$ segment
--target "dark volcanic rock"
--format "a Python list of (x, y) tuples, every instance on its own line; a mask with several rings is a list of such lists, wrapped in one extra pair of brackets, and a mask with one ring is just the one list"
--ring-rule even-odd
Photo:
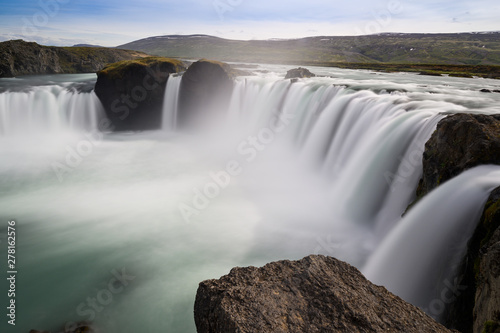
[(490, 196), (485, 208), (478, 230), (480, 242), (479, 256), (475, 259), (475, 276), (477, 288), (476, 288), (473, 314), (474, 322), (473, 332), (481, 333), (489, 324), (491, 333), (500, 333), (500, 227), (500, 186)]
[(108, 63), (139, 58), (147, 56), (146, 54), (135, 51), (106, 48), (86, 47), (51, 47), (43, 46), (33, 42), (26, 42), (22, 40), (12, 40), (0, 43), (0, 77), (11, 77), (25, 75), (58, 74), (67, 73), (93, 73), (98, 71), (105, 67)]
[(292, 69), (288, 71), (285, 77), (285, 79), (302, 78), (306, 78), (315, 77), (316, 75), (312, 73), (307, 69), (305, 68), (300, 67), (298, 68)]
[(200, 283), (196, 298), (194, 312), (198, 333), (210, 333), (323, 332), (452, 332), (433, 320), (416, 307), (407, 303), (384, 288), (371, 283), (355, 268), (332, 257), (318, 256), (310, 256), (298, 261), (283, 261), (271, 263), (259, 268), (252, 267), (232, 269), (230, 273), (217, 280), (210, 280)]
[[(458, 273), (459, 279), (458, 284), (467, 287), (460, 292), (457, 298), (447, 309), (444, 319), (445, 325), (459, 330), (464, 333), (482, 333), (485, 324), (494, 326), (496, 322), (500, 322), (500, 282), (499, 277), (500, 267), (499, 263), (500, 257), (498, 240), (500, 221), (500, 188), (496, 188), (491, 194), (484, 208), (482, 216), (468, 244), (467, 252)], [(442, 183), (456, 176), (467, 169), (484, 164), (500, 164), (500, 115), (454, 114), (440, 121), (436, 130), (426, 144), (423, 159), (423, 176), (417, 190), (417, 197), (421, 198)]]
[(63, 71), (60, 64), (58, 55), (55, 49), (44, 47), (33, 42), (27, 42), (20, 40), (14, 40), (0, 43), (0, 77), (12, 77), (22, 75), (49, 74), (62, 73)]
[(229, 65), (224, 63), (202, 59), (189, 66), (182, 79), (179, 98), (178, 122), (180, 127), (196, 127), (200, 124), (212, 121), (225, 112), (229, 104), (231, 94), (233, 85), (232, 78), (232, 71)]
[(440, 121), (435, 132), (426, 144), (423, 159), (423, 176), (417, 191), (417, 197), (421, 197), (442, 183), (458, 175), (463, 171), (479, 165), (488, 164), (500, 164), (500, 115), (453, 114)]
[(137, 60), (123, 61), (110, 65), (97, 73), (98, 77), (95, 87), (95, 91), (103, 105), (115, 131), (146, 130), (161, 128), (162, 110), (165, 88), (170, 74), (186, 70), (184, 64), (177, 60), (159, 57), (149, 57)]
[(488, 321), (500, 321), (500, 238), (500, 192), (500, 187), (491, 192), (477, 227), (468, 244), (468, 249), (459, 273), (461, 280), (459, 284), (467, 287), (451, 305), (446, 314), (445, 323), (446, 327), (452, 327), (464, 333), (474, 332), (481, 333), (483, 325)]

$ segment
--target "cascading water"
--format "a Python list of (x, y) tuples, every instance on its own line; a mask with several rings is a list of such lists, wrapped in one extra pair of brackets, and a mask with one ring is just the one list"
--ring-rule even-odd
[(18, 134), (23, 135), (34, 132), (47, 133), (71, 129), (85, 131), (94, 131), (98, 129), (98, 122), (104, 115), (101, 103), (94, 92), (84, 93), (69, 90), (65, 87), (59, 86), (44, 86), (40, 87), (34, 87), (27, 91), (0, 93), (0, 135), (5, 136)]
[[(425, 143), (445, 112), (500, 112), (496, 96), (479, 94), (476, 80), (449, 78), (429, 78), (399, 74), (374, 75), (364, 72), (317, 68), (316, 73), (339, 77), (301, 80), (295, 83), (274, 77), (272, 65), (268, 77), (237, 78), (226, 118), (218, 120), (220, 126), (197, 137), (192, 133), (171, 133), (175, 128), (180, 77), (170, 77), (166, 87), (162, 131), (135, 133), (101, 133), (96, 140), (59, 136), (56, 141), (37, 146), (11, 137), (12, 132), (38, 136), (31, 128), (41, 131), (63, 128), (92, 129), (101, 112), (93, 94), (69, 92), (65, 83), (33, 87), (26, 91), (0, 93), (0, 152), (7, 162), (0, 164), (0, 222), (15, 219), (19, 228), (19, 295), (19, 331), (35, 328), (57, 331), (67, 322), (93, 321), (102, 331), (195, 332), (191, 309), (199, 281), (224, 275), (234, 266), (261, 265), (272, 260), (301, 258), (313, 252), (336, 256), (361, 268), (376, 280), (425, 308), (434, 295), (429, 289), (448, 273), (433, 256), (454, 241), (445, 237), (440, 244), (438, 235), (448, 235), (447, 230), (462, 230), (463, 219), (452, 225), (448, 215), (460, 201), (464, 216), (474, 218), (490, 188), (500, 178), (497, 171), (479, 168), (441, 188), (419, 204), (401, 221), (401, 214), (412, 200), (422, 171), (421, 158)], [(401, 269), (409, 271), (409, 262), (421, 263), (430, 276), (397, 281)], [(420, 233), (424, 238), (430, 233), (436, 237), (429, 249), (414, 251)], [(108, 283), (123, 271), (129, 278), (121, 289)], [(455, 188), (462, 184), (475, 189), (461, 198)], [(61, 164), (65, 173), (60, 178), (52, 166)], [(0, 240), (5, 241), (6, 225), (0, 225)], [(228, 165), (238, 172), (228, 178)], [(425, 299), (412, 299), (421, 289)], [(495, 81), (481, 80), (481, 87)], [(431, 218), (442, 227), (430, 225)]]
[[(467, 242), (471, 236), (490, 192), (500, 184), (500, 166), (481, 166), (467, 171), (430, 193), (393, 228), (365, 265), (362, 271), (369, 280), (377, 284), (381, 284), (404, 299), (424, 309), (430, 314), (437, 318), (444, 312), (444, 307), (456, 292), (461, 292), (460, 281), (454, 278), (461, 260), (465, 254)], [(443, 209), (443, 207), (453, 207), (452, 211)]]
[(167, 84), (165, 91), (163, 110), (162, 125), (162, 129), (169, 131), (175, 130), (176, 126), (177, 118), (178, 98), (180, 89), (180, 85), (182, 80), (182, 76), (176, 76), (170, 75)]

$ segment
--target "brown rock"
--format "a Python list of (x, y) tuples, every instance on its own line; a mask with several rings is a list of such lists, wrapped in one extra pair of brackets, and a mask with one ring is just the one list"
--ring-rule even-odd
[(217, 280), (208, 280), (200, 283), (196, 298), (194, 312), (198, 333), (313, 332), (452, 332), (436, 322), (416, 307), (407, 303), (384, 288), (371, 283), (355, 268), (332, 257), (318, 256), (309, 256), (299, 261), (281, 261), (268, 264), (261, 268), (249, 267), (232, 269), (230, 273)]
[(308, 70), (308, 69), (300, 67), (298, 68), (292, 69), (288, 71), (285, 77), (285, 79), (305, 78), (315, 77), (316, 75), (312, 73)]
[(424, 171), (422, 179), (417, 190), (417, 197), (421, 197), (442, 183), (475, 166), (486, 164), (500, 164), (500, 115), (454, 114), (440, 121), (435, 132), (426, 144), (423, 159), (423, 167)]
[[(500, 224), (500, 188), (496, 188), (491, 194), (486, 204), (481, 218), (468, 244), (467, 252), (458, 273), (461, 278), (460, 285), (467, 286), (449, 307), (444, 318), (445, 325), (459, 330), (464, 333), (482, 333), (485, 323), (494, 327), (495, 323), (500, 322), (500, 305), (497, 300), (500, 296), (500, 286), (498, 280), (498, 260), (500, 256), (493, 235), (497, 235)], [(484, 164), (500, 164), (500, 115), (454, 114), (440, 121), (436, 130), (426, 144), (423, 159), (423, 176), (417, 190), (417, 200), (444, 182), (456, 176), (467, 169)]]
[[(496, 333), (500, 332), (500, 227), (500, 188), (497, 188), (492, 194), (485, 208), (485, 211), (481, 220), (481, 226), (484, 230), (484, 236), (480, 244), (484, 245), (480, 249), (480, 257), (476, 259), (479, 264), (476, 268), (476, 286), (475, 299), (473, 313), (474, 322), (473, 331), (476, 333), (480, 333), (484, 330), (490, 333)], [(490, 330), (485, 330), (489, 324)]]
[(159, 129), (161, 125), (164, 94), (168, 78), (171, 73), (177, 73), (186, 69), (181, 61), (160, 57), (148, 57), (140, 59), (123, 61), (109, 65), (97, 73), (98, 77), (95, 87), (95, 92), (101, 101), (105, 109), (107, 117), (111, 121), (112, 127), (115, 131), (129, 131)]
[(14, 40), (0, 43), (0, 77), (12, 77), (22, 75), (51, 74), (63, 73), (60, 63), (58, 54), (54, 48), (45, 47), (33, 42), (26, 42), (22, 40)]
[(43, 46), (33, 42), (26, 42), (22, 40), (13, 40), (0, 43), (0, 77), (11, 77), (25, 75), (59, 74), (64, 73), (94, 73), (102, 69), (108, 64), (120, 61), (144, 57), (148, 55), (141, 52), (111, 48), (95, 47), (53, 47)]
[(232, 79), (233, 74), (230, 65), (220, 62), (202, 59), (189, 66), (182, 79), (179, 98), (178, 122), (180, 127), (196, 127), (201, 124), (209, 122), (225, 113), (229, 104), (233, 86)]

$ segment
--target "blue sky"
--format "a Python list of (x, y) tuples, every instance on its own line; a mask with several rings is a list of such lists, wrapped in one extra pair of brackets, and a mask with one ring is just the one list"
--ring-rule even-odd
[(146, 0), (138, 1), (120, 0), (0, 0), (0, 41), (19, 38), (47, 45), (69, 45), (84, 43), (115, 46), (146, 37), (171, 34), (209, 34), (225, 38), (242, 39), (295, 38), (319, 35), (357, 35), (387, 32), (449, 32), (500, 31), (500, 0), (477, 0), (473, 1), (453, 0), (307, 0)]

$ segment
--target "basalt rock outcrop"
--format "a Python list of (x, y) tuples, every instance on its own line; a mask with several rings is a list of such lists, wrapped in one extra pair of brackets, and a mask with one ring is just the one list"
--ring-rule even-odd
[[(461, 279), (460, 285), (466, 286), (455, 301), (450, 304), (444, 319), (444, 324), (448, 327), (452, 327), (464, 333), (483, 333), (485, 327), (497, 323), (500, 332), (500, 216), (500, 186), (490, 194), (476, 229), (468, 244), (467, 253), (462, 263), (458, 275)], [(486, 330), (486, 332), (498, 332), (492, 331)]]
[(282, 261), (270, 263), (261, 268), (251, 267), (232, 269), (230, 273), (217, 280), (210, 280), (200, 283), (196, 298), (194, 312), (198, 333), (216, 333), (319, 332), (423, 332), (452, 332), (436, 322), (419, 309), (387, 291), (384, 287), (377, 286), (371, 283), (355, 268), (332, 257), (318, 256), (310, 256), (298, 261)]
[(474, 321), (473, 328), (474, 332), (500, 333), (500, 227), (500, 186), (491, 195), (486, 205), (480, 224), (481, 230), (484, 237), (480, 238), (479, 247), (479, 254), (475, 261), (475, 277), (476, 287), (473, 314)]
[(439, 122), (436, 130), (426, 144), (423, 159), (423, 175), (417, 190), (417, 196), (421, 197), (442, 183), (458, 175), (463, 171), (479, 165), (490, 164), (500, 164), (500, 115), (459, 114), (455, 114), (447, 117)]
[(285, 79), (305, 78), (315, 77), (316, 75), (312, 73), (307, 69), (305, 68), (300, 67), (298, 68), (292, 69), (288, 71), (285, 77)]
[(237, 75), (228, 64), (220, 62), (203, 59), (190, 65), (184, 74), (182, 80), (180, 90), (178, 110), (178, 125), (182, 128), (195, 128), (200, 125), (216, 120), (226, 112), (229, 104), (233, 86), (232, 78)]
[(42, 46), (35, 43), (30, 43), (18, 40), (0, 43), (0, 77), (12, 77), (21, 75), (46, 74), (62, 73), (63, 72), (57, 52), (52, 48)]
[(58, 74), (79, 73), (94, 73), (104, 68), (107, 64), (125, 60), (135, 59), (148, 56), (141, 52), (126, 50), (106, 48), (90, 47), (53, 47), (43, 46), (33, 42), (26, 42), (22, 40), (12, 40), (0, 43), (0, 77), (12, 77), (24, 75)]
[[(445, 325), (456, 329), (464, 333), (500, 332), (500, 219), (500, 188), (496, 188), (491, 194), (484, 208), (482, 215), (473, 235), (469, 241), (466, 255), (457, 274), (460, 278), (459, 284), (466, 287), (457, 299), (448, 308), (444, 318)], [(500, 115), (454, 114), (445, 118), (438, 123), (436, 130), (426, 144), (423, 156), (423, 175), (417, 190), (417, 200), (444, 182), (470, 168), (484, 164), (495, 164), (500, 165)]]
[(162, 121), (162, 108), (166, 85), (170, 74), (185, 71), (186, 67), (181, 61), (162, 57), (148, 57), (140, 59), (120, 62), (109, 65), (97, 73), (98, 77), (95, 87), (95, 92), (104, 106), (108, 118), (111, 122), (111, 128), (116, 131), (127, 131), (150, 130), (160, 128)]

